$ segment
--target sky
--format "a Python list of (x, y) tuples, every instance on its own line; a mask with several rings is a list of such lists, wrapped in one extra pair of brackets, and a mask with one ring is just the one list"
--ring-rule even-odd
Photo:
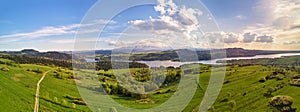
[[(80, 50), (103, 49), (131, 48), (166, 49), (170, 48), (174, 49), (183, 48), (226, 48), (239, 47), (247, 49), (280, 50), (300, 50), (300, 1), (294, 0), (190, 0), (186, 1), (176, 0), (148, 0), (156, 2), (153, 4), (143, 4), (127, 6), (130, 3), (125, 0), (114, 2), (106, 0), (101, 1), (95, 0), (28, 0), (24, 1), (16, 0), (0, 0), (0, 51), (8, 50), (11, 51), (31, 48), (41, 51), (65, 51)], [(116, 10), (122, 7), (126, 7), (121, 10)]]

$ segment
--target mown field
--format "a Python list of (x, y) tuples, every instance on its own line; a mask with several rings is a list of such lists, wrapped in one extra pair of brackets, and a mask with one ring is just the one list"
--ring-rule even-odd
[[(90, 111), (90, 110), (81, 99), (74, 80), (73, 74), (71, 70), (53, 66), (48, 66), (29, 64), (17, 64), (5, 59), (1, 59), (0, 61), (5, 63), (0, 64), (0, 95), (1, 111), (9, 112), (26, 111), (33, 111), (36, 85), (44, 72), (51, 70), (44, 80), (41, 84), (40, 101), (40, 111), (50, 112), (53, 111)], [(269, 103), (271, 98), (278, 95), (286, 95), (293, 98), (293, 108), (300, 109), (300, 87), (291, 85), (290, 82), (299, 75), (297, 68), (291, 66), (287, 67), (265, 66), (258, 64), (255, 65), (245, 65), (241, 66), (237, 65), (233, 65), (227, 66), (225, 80), (220, 94), (214, 104), (209, 111), (213, 112), (234, 111), (242, 112), (246, 111), (259, 112), (265, 111), (263, 112), (273, 111)], [(150, 102), (141, 101), (140, 98), (135, 98), (117, 94), (108, 95), (122, 105), (133, 108), (149, 108), (157, 106), (163, 103), (169, 99), (177, 89), (178, 85), (175, 80), (170, 83), (151, 93), (147, 99)], [(186, 112), (197, 111), (209, 81), (210, 77), (210, 73), (209, 65), (201, 65), (199, 69), (204, 72), (200, 74), (199, 84), (195, 96), (189, 104), (183, 111)], [(110, 70), (106, 72), (102, 71), (97, 71), (100, 81), (104, 76), (107, 83), (115, 84), (116, 80), (109, 75), (112, 75), (112, 71)], [(105, 91), (98, 91), (97, 89), (94, 91), (100, 93)], [(140, 69), (133, 69), (133, 71), (141, 70)], [(194, 73), (186, 74), (187, 75), (191, 75)]]

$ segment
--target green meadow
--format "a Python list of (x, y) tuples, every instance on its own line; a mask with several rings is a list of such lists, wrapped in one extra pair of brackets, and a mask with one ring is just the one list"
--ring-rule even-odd
[[(41, 84), (40, 95), (40, 111), (44, 112), (61, 111), (76, 111), (80, 112), (85, 111), (91, 111), (86, 104), (86, 103), (79, 94), (75, 81), (72, 70), (65, 68), (53, 66), (48, 66), (32, 64), (18, 64), (6, 59), (1, 59), (2, 64), (0, 64), (0, 78), (1, 82), (0, 87), (0, 104), (1, 111), (11, 112), (24, 111), (33, 111), (34, 108), (36, 85), (38, 81), (46, 71), (50, 71)], [(216, 101), (208, 111), (213, 112), (234, 111), (241, 112), (247, 111), (260, 112), (271, 112), (275, 110), (269, 103), (274, 96), (283, 95), (291, 97), (293, 100), (292, 108), (300, 109), (300, 87), (296, 85), (291, 84), (291, 82), (300, 78), (298, 68), (291, 66), (282, 67), (278, 66), (269, 66), (257, 64), (251, 65), (240, 65), (234, 64), (226, 66), (226, 74), (222, 89)], [(178, 87), (178, 80), (172, 80), (170, 79), (157, 89), (146, 96), (133, 96), (133, 94), (118, 91), (113, 87), (118, 85), (112, 70), (106, 71), (101, 70), (97, 71), (97, 75), (102, 84), (104, 83), (110, 85), (104, 90), (97, 89), (91, 90), (98, 94), (110, 91), (109, 96), (117, 102), (124, 106), (139, 109), (145, 109), (155, 107), (160, 105), (167, 101), (174, 93)], [(186, 76), (193, 75), (199, 75), (199, 81), (197, 90), (193, 98), (183, 111), (186, 112), (197, 111), (204, 95), (211, 75), (211, 66), (200, 64), (199, 69), (203, 72), (199, 73), (187, 73)], [(143, 80), (148, 77), (136, 75), (141, 72), (146, 73), (143, 68), (135, 68), (130, 70), (135, 76), (136, 79)], [(181, 73), (179, 68), (170, 68), (168, 71), (170, 77), (176, 78), (176, 74)], [(124, 70), (119, 70), (118, 72), (124, 72)]]

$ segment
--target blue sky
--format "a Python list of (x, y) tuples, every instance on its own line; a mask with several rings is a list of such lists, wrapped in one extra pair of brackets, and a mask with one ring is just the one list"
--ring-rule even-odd
[(36, 0), (25, 0), (27, 1), (21, 0), (0, 0), (0, 10), (1, 18), (0, 16), (1, 25), (0, 29), (2, 34), (7, 34), (21, 32), (26, 32), (36, 30), (42, 27), (47, 26), (53, 26), (66, 25), (70, 24), (79, 23), (86, 12), (97, 0), (42, 0), (44, 1)]
[[(241, 47), (249, 49), (266, 49), (260, 46), (269, 46), (267, 49), (292, 50), (296, 50), (300, 48), (299, 29), (289, 29), (296, 26), (300, 26), (299, 17), (295, 15), (300, 9), (298, 4), (291, 0), (201, 0), (211, 13), (220, 27), (220, 31), (215, 31), (205, 32), (210, 35), (204, 38), (215, 40), (222, 37), (225, 47)], [(74, 44), (74, 37), (81, 21), (92, 6), (99, 1), (95, 0), (23, 0), (0, 0), (0, 50), (20, 50), (26, 48), (34, 48), (42, 51), (57, 50), (73, 50)], [(194, 25), (207, 23), (210, 17), (205, 17), (207, 13), (200, 6), (199, 14), (195, 13), (199, 10), (191, 6), (189, 7), (193, 10), (185, 10), (185, 6), (176, 3), (177, 0), (158, 0), (158, 4), (138, 6), (127, 9), (115, 16), (109, 25), (107, 25), (98, 43), (97, 49), (111, 49), (117, 47), (127, 47), (135, 43), (139, 40), (141, 44), (158, 47), (167, 47), (156, 40), (166, 41), (156, 37), (155, 42), (148, 39), (153, 39), (150, 34), (141, 34), (147, 32), (148, 28), (153, 30), (155, 36), (161, 35), (165, 36), (166, 33), (174, 32), (178, 33), (178, 29), (172, 30), (172, 25), (181, 21), (184, 16), (180, 15), (180, 11), (186, 11), (191, 12), (190, 21), (194, 16), (199, 19), (192, 22), (194, 23), (188, 25), (178, 24), (184, 30), (180, 29), (182, 37), (187, 36), (185, 40), (192, 41), (193, 47), (206, 48), (205, 43), (199, 43), (194, 40), (198, 28), (190, 28)], [(165, 14), (161, 12), (174, 8), (174, 3), (177, 10), (176, 14)], [(101, 29), (96, 29), (86, 34), (86, 40), (98, 37), (89, 37), (89, 35), (96, 34)], [(99, 14), (104, 13), (109, 13), (115, 6), (109, 7), (110, 9), (103, 11), (99, 11)], [(101, 24), (108, 20), (99, 20), (96, 22), (90, 21), (90, 23)], [(123, 38), (118, 37), (123, 32)], [(291, 7), (284, 7), (286, 5)], [(146, 38), (149, 40), (142, 40)]]

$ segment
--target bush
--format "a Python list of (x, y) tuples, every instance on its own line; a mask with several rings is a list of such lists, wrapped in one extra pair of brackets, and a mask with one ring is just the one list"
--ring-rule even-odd
[(35, 70), (33, 70), (31, 71), (39, 74), (43, 73), (41, 70), (37, 69)]
[(3, 71), (8, 71), (10, 70), (6, 67), (2, 67), (0, 70)]
[(295, 75), (297, 76), (293, 76), (293, 79), (300, 79), (300, 75)]
[(50, 99), (49, 94), (47, 91), (45, 94), (45, 99), (49, 100)]
[(232, 96), (230, 92), (225, 93), (227, 94), (227, 97), (231, 97)]
[(76, 108), (76, 104), (72, 103), (72, 108)]
[(214, 106), (213, 106), (209, 108), (208, 111), (213, 112), (216, 110)]
[(231, 82), (231, 81), (228, 80), (223, 83), (223, 84), (227, 84)]
[(87, 105), (87, 103), (83, 101), (79, 100), (73, 100), (72, 103), (80, 105)]
[(109, 107), (109, 112), (117, 112), (117, 109), (115, 107), (111, 107), (110, 109)]
[(228, 102), (229, 100), (230, 99), (226, 98), (220, 101), (221, 102)]
[(144, 86), (145, 90), (145, 92), (150, 92), (155, 90), (159, 88), (155, 83), (149, 83), (151, 84), (146, 83)]
[(262, 78), (258, 81), (261, 82), (265, 82), (267, 80), (264, 78)]
[(67, 101), (63, 99), (61, 102), (62, 105), (67, 105)]
[(58, 103), (58, 98), (56, 97), (54, 97), (54, 102), (57, 103)]
[(154, 101), (148, 98), (144, 99), (142, 99), (134, 101), (137, 103), (145, 103), (143, 104), (150, 103), (156, 103)]
[(273, 110), (277, 110), (281, 112), (294, 112), (297, 110), (294, 108), (292, 108), (293, 101), (292, 97), (288, 96), (276, 96), (272, 98), (271, 99), (269, 102), (270, 106), (271, 106), (275, 109)]
[(285, 78), (278, 76), (276, 78), (277, 81), (282, 80)]
[(269, 103), (271, 104), (269, 105), (276, 106), (289, 106), (293, 104), (293, 99), (291, 97), (287, 96), (276, 96), (274, 97), (273, 97)]
[(232, 100), (228, 102), (229, 106), (232, 108), (234, 108), (236, 106), (236, 102), (233, 100)]
[(291, 85), (294, 86), (300, 86), (300, 79), (294, 79), (288, 83)]

